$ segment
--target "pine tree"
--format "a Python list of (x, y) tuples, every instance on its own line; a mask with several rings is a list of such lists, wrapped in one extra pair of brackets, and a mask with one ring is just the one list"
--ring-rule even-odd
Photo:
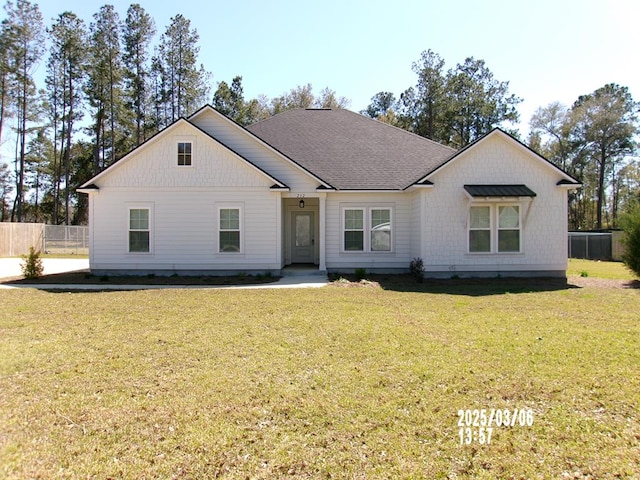
[(155, 34), (155, 25), (153, 20), (139, 4), (134, 4), (129, 7), (123, 30), (124, 55), (123, 60), (126, 68), (125, 75), (127, 106), (134, 113), (135, 133), (135, 146), (140, 145), (147, 137), (149, 127), (147, 123), (150, 93), (149, 77), (150, 73), (150, 66), (148, 65), (149, 45)]
[(104, 5), (94, 17), (95, 23), (90, 24), (90, 42), (88, 71), (86, 89), (87, 99), (93, 110), (94, 121), (92, 127), (94, 141), (93, 160), (93, 173), (96, 174), (114, 162), (118, 156), (117, 147), (117, 136), (123, 136), (120, 127), (123, 110), (122, 101), (123, 68), (121, 59), (119, 33), (121, 28), (119, 18), (112, 5)]
[(48, 66), (47, 87), (50, 105), (50, 111), (53, 116), (51, 123), (55, 126), (55, 142), (54, 151), (58, 156), (55, 160), (58, 186), (55, 190), (54, 195), (53, 222), (57, 224), (61, 221), (58, 216), (58, 206), (60, 202), (60, 179), (64, 178), (64, 223), (69, 225), (70, 217), (70, 200), (71, 150), (73, 134), (76, 122), (82, 118), (83, 103), (82, 90), (86, 72), (84, 67), (87, 55), (87, 35), (84, 22), (71, 12), (65, 12), (59, 16), (49, 33), (52, 43)]
[(38, 111), (34, 104), (37, 98), (37, 91), (32, 74), (43, 53), (44, 36), (42, 15), (37, 5), (33, 5), (27, 0), (17, 0), (15, 6), (9, 1), (5, 7), (7, 12), (6, 26), (9, 39), (9, 47), (7, 59), (13, 65), (8, 69), (14, 80), (13, 88), (9, 91), (14, 95), (17, 126), (17, 155), (15, 163), (16, 185), (16, 194), (12, 216), (12, 220), (23, 221), (23, 209), (26, 165), (25, 161), (27, 138), (27, 126), (28, 122), (35, 120)]

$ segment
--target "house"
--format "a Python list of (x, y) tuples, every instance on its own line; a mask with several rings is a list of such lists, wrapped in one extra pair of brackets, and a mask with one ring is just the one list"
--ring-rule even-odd
[(301, 109), (288, 111), (244, 128), (207, 105), (188, 118), (181, 118), (79, 188), (89, 195), (90, 267), (93, 273), (219, 274), (280, 272), (291, 264), (308, 264), (323, 272), (352, 272), (360, 267), (368, 272), (406, 272), (413, 257), (422, 257), (426, 276), (565, 276), (567, 261), (567, 192), (580, 186), (576, 180), (498, 128), (459, 151), (344, 109)]

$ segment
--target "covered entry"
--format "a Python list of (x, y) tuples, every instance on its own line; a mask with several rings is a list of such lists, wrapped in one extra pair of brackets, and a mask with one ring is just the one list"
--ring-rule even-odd
[(321, 246), (322, 242), (321, 233), (321, 213), (325, 209), (321, 207), (321, 199), (314, 197), (283, 198), (283, 213), (284, 223), (283, 240), (285, 265), (297, 264), (316, 265), (321, 265)]

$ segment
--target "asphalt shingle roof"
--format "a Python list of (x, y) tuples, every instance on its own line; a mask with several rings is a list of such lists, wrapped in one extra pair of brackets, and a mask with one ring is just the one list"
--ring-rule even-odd
[(456, 150), (406, 131), (344, 109), (296, 109), (287, 111), (247, 127), (249, 131), (315, 175), (339, 190), (400, 190), (408, 187), (450, 158)]

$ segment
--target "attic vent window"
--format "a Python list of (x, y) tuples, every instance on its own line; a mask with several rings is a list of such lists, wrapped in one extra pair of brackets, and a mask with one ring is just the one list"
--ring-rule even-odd
[(177, 161), (178, 166), (192, 166), (192, 142), (178, 142), (178, 146)]

